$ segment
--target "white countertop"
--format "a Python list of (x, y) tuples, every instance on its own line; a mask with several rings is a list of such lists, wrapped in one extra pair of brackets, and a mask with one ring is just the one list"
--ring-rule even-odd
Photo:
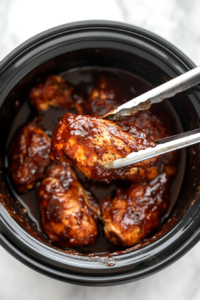
[[(99, 1), (89, 0), (59, 0), (55, 1), (45, 0), (0, 0), (0, 61), (18, 45), (30, 37), (42, 31), (55, 26), (74, 21), (93, 19), (104, 19), (125, 22), (142, 27), (160, 35), (175, 45), (187, 55), (198, 65), (200, 65), (200, 0), (103, 0)], [(33, 300), (37, 299), (48, 300), (74, 299), (79, 300), (93, 299), (98, 300), (105, 299), (114, 300), (139, 299), (169, 300), (173, 299), (192, 300), (200, 300), (200, 244), (197, 244), (193, 249), (178, 261), (169, 267), (151, 276), (139, 281), (123, 285), (108, 287), (85, 287), (72, 285), (54, 280), (40, 274), (30, 269), (19, 262), (10, 255), (4, 249), (0, 248), (0, 300)]]

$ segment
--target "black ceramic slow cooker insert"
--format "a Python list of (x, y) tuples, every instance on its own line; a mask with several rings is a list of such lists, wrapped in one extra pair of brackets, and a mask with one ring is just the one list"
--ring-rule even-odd
[[(88, 285), (111, 285), (138, 279), (151, 274), (163, 268), (179, 258), (198, 242), (200, 231), (199, 219), (200, 209), (200, 182), (199, 149), (198, 145), (190, 147), (186, 150), (186, 164), (182, 186), (174, 208), (159, 231), (147, 240), (121, 253), (116, 252), (101, 256), (93, 254), (89, 257), (72, 252), (64, 251), (48, 243), (38, 231), (34, 223), (24, 211), (22, 205), (17, 201), (13, 192), (8, 183), (6, 168), (6, 145), (12, 122), (16, 114), (16, 100), (20, 107), (25, 100), (33, 79), (45, 74), (60, 74), (68, 70), (92, 66), (99, 67), (114, 68), (129, 72), (144, 79), (153, 86), (157, 86), (195, 67), (194, 63), (175, 47), (161, 38), (145, 30), (125, 24), (107, 21), (89, 21), (63, 25), (44, 32), (36, 36), (19, 46), (1, 62), (0, 67), (0, 243), (10, 253), (25, 264), (42, 273), (58, 279), (73, 283)], [(199, 127), (200, 105), (200, 90), (198, 85), (169, 100), (179, 118), (185, 132)]]

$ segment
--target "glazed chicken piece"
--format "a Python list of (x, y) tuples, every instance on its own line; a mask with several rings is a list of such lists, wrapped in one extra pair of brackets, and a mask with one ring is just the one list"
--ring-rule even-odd
[(59, 163), (51, 167), (45, 175), (45, 177), (40, 185), (37, 189), (37, 196), (42, 217), (42, 222), (44, 229), (50, 240), (59, 246), (64, 248), (72, 246), (90, 245), (94, 245), (96, 241), (98, 233), (97, 220), (100, 214), (100, 210), (96, 201), (92, 196), (87, 193), (79, 182), (71, 166), (66, 163)]
[(98, 117), (98, 116), (102, 116), (108, 112), (112, 110), (123, 103), (127, 101), (123, 96), (121, 85), (119, 79), (117, 78), (118, 77), (105, 75), (106, 76), (101, 76), (95, 85), (89, 96), (89, 97), (86, 103), (86, 113), (90, 115)]
[(12, 177), (15, 186), (18, 192), (25, 193), (29, 189), (33, 188), (37, 181), (42, 178), (46, 170), (50, 163), (49, 152), (51, 143), (50, 139), (40, 127), (37, 123), (37, 119), (33, 120), (35, 121), (29, 123), (22, 128), (15, 136), (10, 145), (8, 152), (8, 170)]
[(72, 108), (74, 107), (78, 113), (79, 115), (83, 115), (85, 112), (86, 100), (88, 96), (85, 90), (84, 84), (80, 84), (74, 88), (73, 97), (73, 101), (74, 101), (72, 106), (70, 107)]
[(50, 106), (57, 107), (65, 109), (76, 108), (79, 114), (83, 114), (83, 104), (85, 95), (83, 89), (74, 87), (66, 82), (66, 80), (60, 76), (56, 75), (51, 75), (46, 78), (43, 82), (39, 83), (30, 90), (29, 95), (30, 103), (35, 106), (38, 111), (47, 110)]
[[(157, 140), (171, 136), (172, 136), (172, 131), (170, 127), (170, 121), (165, 114), (165, 123), (157, 116), (155, 112), (153, 114), (150, 110), (146, 110), (142, 111), (130, 116), (124, 117), (119, 121), (125, 126), (136, 126), (140, 128), (145, 130), (152, 139), (156, 141)], [(127, 172), (123, 178), (128, 181), (134, 182), (138, 182), (151, 181), (159, 175), (165, 172), (170, 176), (174, 176), (176, 174), (177, 170), (178, 155), (178, 151), (174, 151), (160, 156), (155, 166), (150, 167), (145, 169), (139, 168), (137, 173), (131, 174), (131, 172)]]
[(135, 172), (137, 172), (139, 167), (145, 168), (153, 165), (157, 162), (157, 158), (150, 159), (134, 165), (116, 170), (115, 169), (105, 170), (104, 167), (107, 163), (111, 162), (116, 159), (126, 157), (129, 153), (134, 152), (151, 147), (155, 147), (156, 145), (145, 132), (135, 127), (128, 127), (124, 130), (113, 122), (95, 117), (87, 116), (79, 116), (69, 113), (65, 113), (62, 117), (54, 129), (52, 136), (52, 142), (50, 154), (51, 159), (58, 161), (66, 161), (73, 165), (81, 172), (89, 178), (95, 179), (103, 182), (108, 183), (113, 179), (120, 178), (130, 169)]
[(116, 245), (131, 246), (141, 241), (159, 227), (161, 218), (163, 215), (167, 207), (169, 198), (168, 192), (169, 184), (169, 180), (166, 174), (164, 173), (160, 175), (149, 184), (132, 184), (128, 189), (124, 190), (118, 189), (114, 200), (108, 197), (103, 200), (101, 204), (102, 218), (104, 225), (104, 231), (106, 238)]
[(151, 112), (151, 110), (142, 110), (144, 111), (140, 111), (133, 115), (129, 116), (122, 117), (120, 120), (124, 125), (130, 125), (139, 127), (140, 129), (144, 129), (149, 135), (153, 140), (158, 140), (169, 136), (173, 134), (172, 133), (167, 123), (164, 124), (161, 120), (156, 114)]

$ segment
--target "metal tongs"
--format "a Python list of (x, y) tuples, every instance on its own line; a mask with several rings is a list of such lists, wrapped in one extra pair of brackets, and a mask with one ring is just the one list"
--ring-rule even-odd
[[(151, 107), (152, 104), (160, 102), (166, 98), (170, 98), (178, 93), (183, 91), (195, 85), (200, 82), (200, 66), (199, 66), (153, 89), (135, 98), (120, 106), (103, 116), (103, 118), (109, 119), (113, 121), (118, 121), (121, 117), (134, 114), (140, 110), (145, 110)], [(200, 143), (200, 128), (195, 130), (194, 130), (162, 139), (156, 141), (157, 145), (156, 147), (131, 153), (126, 157), (121, 159), (117, 159), (108, 164), (103, 167), (107, 169), (113, 168), (116, 169), (131, 165), (175, 150), (190, 146), (197, 143)]]

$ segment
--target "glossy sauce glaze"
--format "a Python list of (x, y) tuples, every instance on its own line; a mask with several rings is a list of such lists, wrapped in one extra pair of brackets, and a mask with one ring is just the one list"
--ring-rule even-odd
[(50, 149), (50, 139), (45, 132), (41, 129), (39, 123), (41, 118), (36, 118), (31, 122), (19, 130), (15, 137), (12, 141), (8, 151), (9, 173), (12, 174), (13, 182), (17, 191), (21, 193), (25, 193), (27, 189), (32, 189), (38, 180), (42, 179), (46, 170), (50, 163), (49, 153)]
[(114, 199), (107, 197), (101, 202), (102, 219), (105, 226), (104, 230), (107, 238), (116, 245), (131, 246), (141, 242), (150, 233), (157, 229), (160, 223), (161, 218), (168, 205), (169, 195), (168, 191), (170, 182), (167, 174), (163, 173), (150, 182), (149, 184), (143, 183), (132, 184), (128, 189), (117, 189), (116, 194)]
[(87, 95), (84, 89), (80, 85), (76, 87), (66, 82), (66, 81), (63, 77), (56, 75), (50, 75), (33, 86), (29, 92), (29, 96), (30, 102), (33, 106), (35, 106), (38, 111), (42, 111), (47, 109), (50, 107), (58, 107), (64, 109), (70, 109), (75, 107), (79, 114), (83, 114), (83, 105), (86, 99)]
[[(111, 76), (117, 77), (123, 87), (123, 102), (133, 98), (142, 93), (152, 88), (147, 82), (129, 73), (114, 69), (90, 68), (84, 68), (86, 69), (72, 70), (60, 75), (65, 77), (70, 84), (75, 85), (80, 84), (88, 95), (90, 94), (97, 80), (101, 76)], [(100, 204), (105, 197), (115, 198), (117, 188), (128, 189), (132, 185), (128, 181), (122, 180), (116, 180), (108, 184), (101, 183), (95, 180), (89, 180), (82, 174), (75, 170), (76, 173), (79, 180), (86, 190), (93, 194)], [(105, 253), (119, 251), (124, 249), (124, 247), (114, 245), (105, 238), (103, 231), (103, 226), (100, 221), (98, 224), (99, 234), (96, 244), (93, 246), (84, 246), (76, 247), (75, 250), (81, 253), (89, 254), (92, 253)], [(40, 213), (36, 195), (36, 190), (34, 189), (24, 194), (18, 194), (14, 191), (16, 197), (23, 205), (26, 208), (27, 212), (36, 224), (37, 228), (43, 232)], [(150, 110), (153, 113), (149, 116), (149, 120), (153, 122), (153, 116), (157, 116), (165, 123), (167, 128), (169, 124), (165, 120), (170, 120), (171, 128), (173, 128), (173, 134), (180, 131), (180, 127), (176, 128), (177, 122), (173, 112), (167, 103), (162, 103), (157, 105)], [(39, 113), (42, 119), (42, 127), (49, 136), (62, 115), (68, 111), (58, 108), (51, 108), (47, 111), (44, 111)], [(27, 116), (31, 117), (33, 110), (28, 103), (27, 100), (19, 110), (13, 123), (8, 142), (9, 143), (17, 129), (27, 121)], [(183, 169), (180, 168), (184, 166), (184, 164), (182, 160), (183, 156), (181, 158), (182, 163), (179, 167), (178, 172), (172, 183), (170, 190), (169, 210), (171, 210), (178, 195), (177, 194), (180, 187), (183, 176)], [(165, 164), (158, 160), (157, 165), (159, 174)], [(179, 162), (175, 158), (175, 165), (177, 166)], [(124, 119), (123, 123), (125, 127), (127, 125)], [(118, 101), (116, 100), (116, 106), (118, 105)], [(144, 124), (142, 120), (140, 124)]]
[(63, 248), (71, 247), (79, 245), (93, 245), (96, 243), (98, 232), (97, 224), (100, 213), (98, 204), (92, 195), (88, 194), (78, 180), (71, 166), (66, 163), (58, 163), (50, 167), (41, 183), (37, 189), (37, 197), (42, 217), (42, 221), (43, 227), (52, 242)]
[(85, 113), (89, 115), (95, 116), (97, 117), (105, 115), (108, 112), (112, 110), (123, 103), (124, 103), (129, 99), (129, 95), (124, 94), (123, 89), (121, 85), (120, 78), (116, 76), (102, 75), (98, 80), (98, 81), (94, 86), (89, 96), (86, 106)]
[(105, 170), (104, 167), (107, 163), (111, 162), (116, 159), (125, 157), (130, 153), (145, 149), (149, 147), (155, 147), (156, 144), (145, 132), (134, 126), (129, 126), (119, 123), (117, 124), (108, 120), (104, 120), (98, 117), (94, 117), (86, 115), (82, 116), (68, 113), (62, 116), (55, 128), (52, 135), (52, 139), (50, 155), (51, 160), (59, 161), (64, 161), (73, 164), (76, 168), (90, 179), (95, 179), (107, 183), (111, 182), (113, 179), (117, 179), (123, 177), (127, 170), (134, 168), (134, 171), (137, 172), (137, 167), (150, 167), (156, 163), (157, 159), (153, 158), (127, 167), (126, 168)]

